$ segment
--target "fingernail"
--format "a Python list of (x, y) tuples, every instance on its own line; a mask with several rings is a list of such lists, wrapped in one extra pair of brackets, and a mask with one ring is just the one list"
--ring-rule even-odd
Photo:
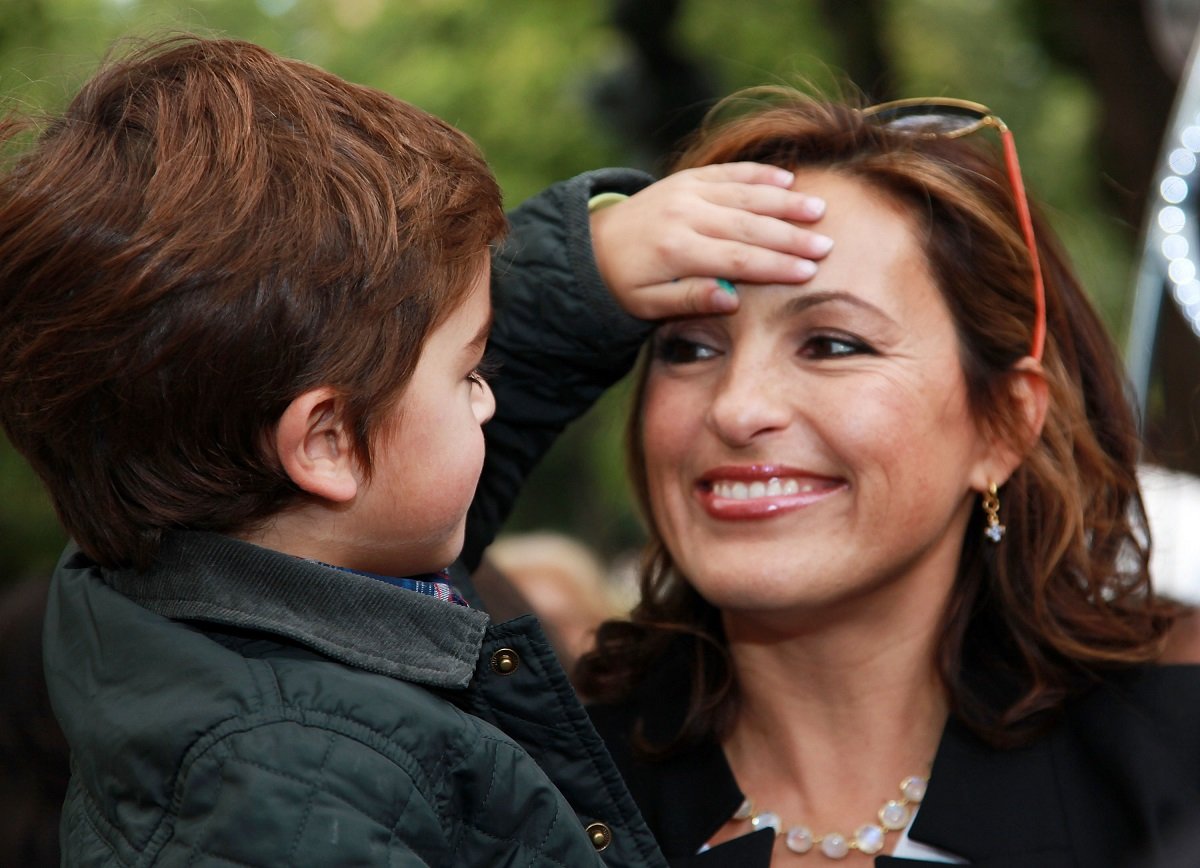
[(817, 266), (814, 262), (805, 259), (801, 259), (796, 261), (794, 268), (794, 272), (798, 280), (806, 280), (814, 276), (817, 271)]
[(731, 281), (721, 278), (716, 279), (717, 286), (727, 294), (733, 296), (737, 295), (736, 287)]
[(785, 187), (790, 187), (794, 183), (795, 177), (794, 172), (781, 169), (776, 173), (777, 185)]
[(811, 237), (809, 245), (812, 255), (817, 256), (823, 256), (829, 253), (834, 245), (834, 240), (827, 236), (819, 235), (815, 235)]
[(731, 292), (723, 287), (720, 288), (724, 291), (712, 293), (711, 298), (711, 304), (713, 309), (717, 312), (730, 312), (737, 309), (738, 305), (738, 298), (736, 292)]
[(804, 204), (804, 211), (807, 216), (813, 219), (817, 219), (824, 215), (826, 208), (826, 203), (824, 199), (814, 196), (808, 196)]

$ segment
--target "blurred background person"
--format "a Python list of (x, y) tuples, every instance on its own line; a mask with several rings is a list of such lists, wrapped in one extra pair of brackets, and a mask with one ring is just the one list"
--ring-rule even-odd
[(502, 536), (488, 550), (487, 558), (512, 584), (538, 616), (566, 671), (570, 674), (577, 659), (592, 646), (596, 629), (603, 621), (626, 614), (631, 601), (621, 598), (598, 555), (579, 540), (557, 533), (543, 532)]

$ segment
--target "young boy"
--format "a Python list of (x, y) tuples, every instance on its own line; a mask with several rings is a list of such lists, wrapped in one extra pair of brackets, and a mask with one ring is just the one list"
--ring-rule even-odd
[[(45, 482), (78, 550), (65, 555), (55, 577), (47, 619), (46, 664), (55, 709), (72, 749), (72, 777), (61, 828), (65, 864), (420, 865), (665, 865), (533, 619), (498, 625), (460, 600), (441, 569), (460, 552), (484, 458), (482, 427), (496, 407), (479, 369), (491, 317), (487, 252), (504, 227), (498, 186), (464, 135), (412, 106), (242, 42), (181, 39), (146, 49), (104, 68), (0, 181), (0, 423)], [(577, 265), (588, 236), (584, 202), (595, 187), (632, 194), (647, 181), (635, 173), (615, 172), (575, 181), (571, 214), (556, 215), (553, 194), (522, 217), (552, 236), (518, 249), (513, 267), (534, 278), (497, 296), (498, 336), (517, 402), (488, 429), (496, 442), (471, 512), (468, 569), (495, 530), (521, 478), (559, 429), (626, 368), (645, 329), (612, 305), (592, 264)], [(579, 286), (561, 303), (538, 292), (538, 270), (557, 274), (542, 282)], [(684, 306), (721, 298), (700, 285)], [(556, 319), (570, 338), (536, 336)], [(559, 376), (547, 371), (560, 355), (572, 362)], [(553, 344), (524, 355), (522, 340)], [(565, 326), (584, 311), (592, 327)]]

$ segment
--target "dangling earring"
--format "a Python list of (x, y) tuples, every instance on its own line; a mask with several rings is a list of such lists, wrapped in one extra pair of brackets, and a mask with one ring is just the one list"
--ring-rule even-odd
[(1000, 523), (998, 515), (1000, 507), (1000, 502), (998, 496), (998, 486), (993, 482), (988, 485), (987, 491), (982, 494), (981, 506), (986, 516), (987, 525), (983, 534), (994, 543), (998, 543), (1003, 539), (1006, 529), (1004, 525)]

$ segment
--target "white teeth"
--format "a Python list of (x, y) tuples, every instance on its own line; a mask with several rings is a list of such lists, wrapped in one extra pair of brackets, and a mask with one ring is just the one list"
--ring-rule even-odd
[(802, 483), (792, 478), (783, 479), (772, 477), (765, 482), (754, 481), (748, 484), (738, 481), (720, 481), (712, 483), (712, 491), (716, 496), (724, 499), (743, 500), (755, 498), (785, 496), (811, 492), (817, 489), (813, 483)]

